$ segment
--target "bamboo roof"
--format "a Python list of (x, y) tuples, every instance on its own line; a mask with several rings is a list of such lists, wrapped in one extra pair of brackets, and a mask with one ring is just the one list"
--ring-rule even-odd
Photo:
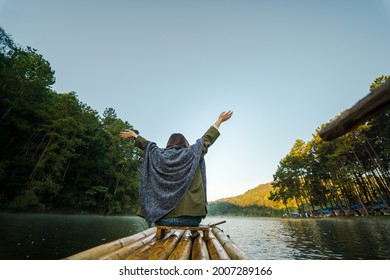
[(385, 111), (390, 109), (390, 78), (388, 80), (369, 93), (369, 94), (360, 100), (353, 106), (349, 109), (344, 112), (338, 117), (332, 121), (322, 128), (319, 132), (320, 137), (324, 140), (327, 141), (335, 139), (347, 133), (355, 128), (359, 125), (377, 116)]

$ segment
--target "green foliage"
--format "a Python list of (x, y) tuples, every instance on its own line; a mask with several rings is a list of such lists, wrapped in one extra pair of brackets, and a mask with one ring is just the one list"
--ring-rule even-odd
[(101, 117), (87, 105), (81, 103), (74, 92), (60, 94), (50, 89), (55, 80), (54, 73), (49, 64), (36, 50), (29, 47), (23, 48), (16, 45), (8, 34), (0, 27), (0, 147), (0, 209), (23, 210), (87, 212), (110, 214), (119, 213), (134, 213), (138, 203), (138, 177), (137, 172), (143, 156), (137, 151), (132, 143), (119, 137), (119, 132), (125, 129), (133, 129), (131, 125), (117, 118), (115, 111), (110, 108)]
[(220, 216), (237, 216), (268, 217), (282, 216), (285, 212), (282, 210), (276, 209), (264, 206), (252, 205), (245, 206), (241, 206), (231, 203), (223, 201), (210, 202), (208, 211), (209, 215)]
[[(281, 207), (279, 203), (276, 202), (269, 199), (271, 195), (273, 187), (272, 183), (268, 183), (266, 184), (262, 184), (253, 189), (249, 190), (243, 194), (238, 196), (221, 199), (217, 201), (210, 203), (208, 211), (210, 215), (218, 215), (241, 216), (261, 216), (265, 217), (278, 216), (282, 216), (285, 212), (284, 208)], [(289, 205), (290, 208), (294, 205)]]
[(390, 79), (390, 76), (387, 76), (383, 75), (375, 79), (373, 83), (372, 83), (370, 87), (370, 91), (372, 91), (387, 80), (388, 79)]
[[(389, 201), (390, 197), (390, 111), (388, 111), (358, 127), (353, 131), (331, 142), (324, 142), (317, 133), (313, 135), (313, 139), (306, 143), (298, 139), (290, 152), (280, 161), (274, 176), (273, 190), (269, 199), (279, 201), (286, 205), (290, 201), (296, 202), (300, 213), (311, 212), (319, 208), (323, 209), (334, 206), (342, 206), (348, 208), (353, 205), (359, 205), (365, 215), (369, 214), (366, 206), (373, 205), (378, 201)], [(381, 76), (374, 81), (370, 88), (372, 90), (390, 78), (390, 76)]]

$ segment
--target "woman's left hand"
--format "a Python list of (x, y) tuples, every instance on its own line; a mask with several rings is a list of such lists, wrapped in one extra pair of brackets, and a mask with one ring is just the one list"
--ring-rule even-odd
[(136, 138), (138, 136), (137, 133), (133, 132), (135, 131), (129, 130), (125, 130), (127, 131), (120, 132), (120, 136), (125, 139), (128, 138)]

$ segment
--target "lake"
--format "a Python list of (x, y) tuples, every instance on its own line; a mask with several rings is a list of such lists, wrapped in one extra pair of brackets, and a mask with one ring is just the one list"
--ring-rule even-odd
[[(390, 221), (389, 217), (377, 218), (362, 218), (358, 217), (344, 218), (300, 219), (227, 217), (208, 217), (201, 223), (205, 224), (226, 220), (220, 227), (239, 247), (251, 255), (254, 259), (271, 260), (281, 260), (340, 259), (357, 260), (361, 259), (366, 260), (390, 259)], [(0, 260), (50, 260), (61, 259), (89, 248), (147, 229), (147, 225), (142, 218), (131, 216), (116, 216), (112, 217), (102, 216), (74, 215), (15, 214), (14, 214), (0, 214)]]

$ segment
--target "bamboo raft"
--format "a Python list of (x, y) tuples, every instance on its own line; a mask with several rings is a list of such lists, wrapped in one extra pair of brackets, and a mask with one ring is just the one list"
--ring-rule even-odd
[(67, 260), (247, 260), (252, 259), (248, 254), (243, 251), (219, 228), (214, 225), (194, 227), (175, 227), (161, 226), (150, 228), (136, 234), (113, 241), (87, 250), (65, 258)]

